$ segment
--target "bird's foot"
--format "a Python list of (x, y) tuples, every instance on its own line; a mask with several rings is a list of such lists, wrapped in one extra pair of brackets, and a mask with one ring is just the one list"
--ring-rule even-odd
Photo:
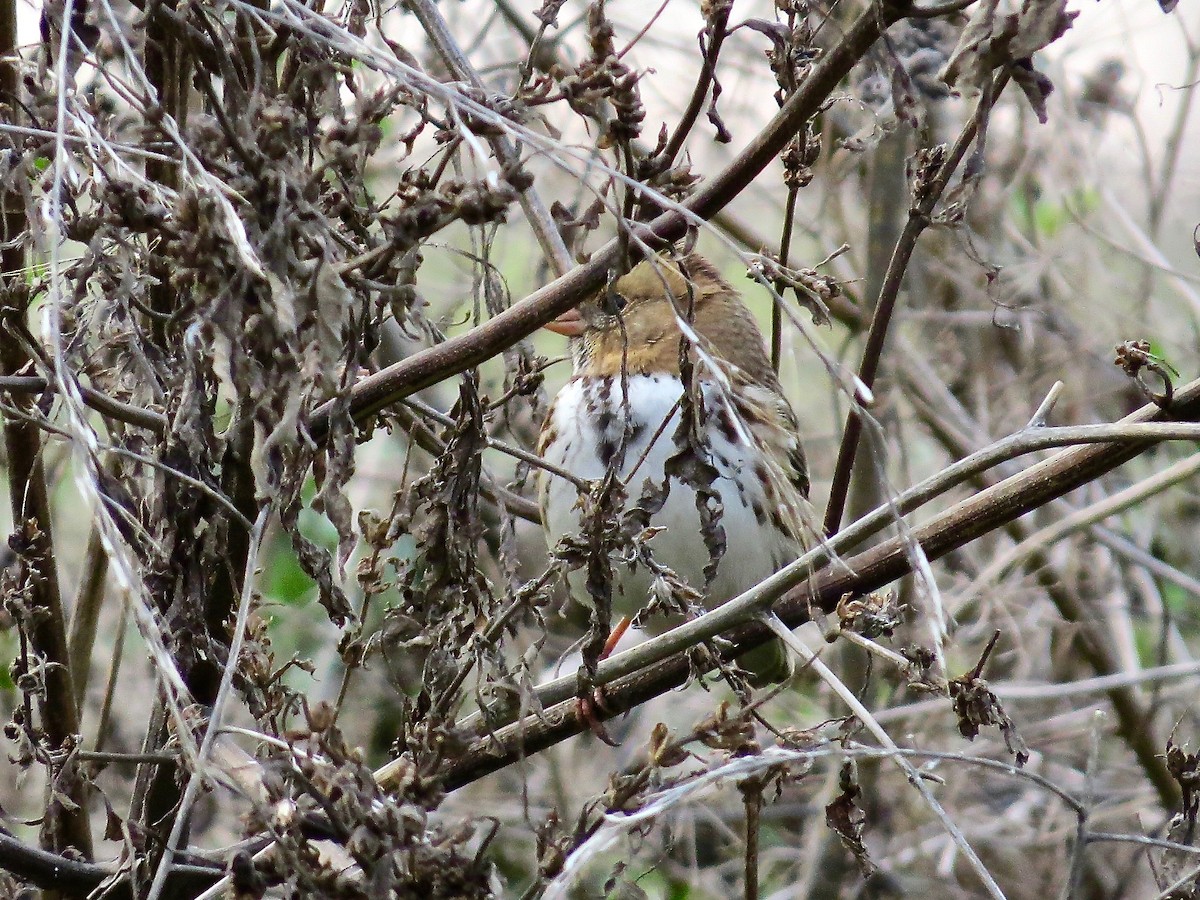
[(582, 666), (578, 674), (578, 694), (576, 700), (576, 716), (597, 738), (607, 745), (614, 747), (620, 746), (608, 733), (601, 720), (601, 715), (610, 713), (607, 704), (603, 687), (593, 686), (591, 679), (597, 665), (610, 656), (631, 625), (633, 618), (623, 615), (610, 632), (594, 664)]
[(617, 747), (621, 744), (612, 738), (608, 733), (599, 715), (607, 712), (603, 688), (598, 687), (591, 690), (590, 696), (580, 696), (576, 698), (576, 715), (579, 721), (587, 727), (597, 739), (611, 747)]

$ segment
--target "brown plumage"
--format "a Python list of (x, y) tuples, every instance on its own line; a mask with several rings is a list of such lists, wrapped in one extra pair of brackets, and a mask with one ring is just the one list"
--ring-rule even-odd
[(610, 294), (625, 301), (620, 313), (624, 329), (615, 314), (604, 312), (613, 303), (609, 295), (584, 306), (580, 314), (587, 321), (582, 340), (584, 359), (576, 368), (576, 375), (620, 374), (622, 354), (626, 352), (628, 372), (646, 374), (656, 371), (679, 375), (679, 319), (690, 320), (692, 328), (702, 339), (703, 348), (723, 360), (737, 366), (747, 378), (778, 393), (780, 387), (764, 350), (763, 339), (754, 318), (733, 289), (707, 260), (693, 253), (683, 263), (691, 282), (674, 265), (642, 263), (616, 282)]
[[(598, 296), (553, 323), (552, 329), (571, 336), (576, 373), (555, 398), (542, 432), (538, 450), (548, 460), (587, 480), (601, 478), (611, 466), (627, 481), (627, 510), (664, 484), (670, 461), (688, 447), (688, 428), (678, 428), (682, 394), (680, 337), (688, 332), (699, 425), (694, 444), (711, 469), (711, 483), (691, 485), (672, 476), (663, 505), (649, 521), (661, 530), (649, 541), (654, 563), (670, 568), (700, 594), (709, 608), (733, 598), (796, 558), (803, 548), (808, 477), (794, 416), (768, 360), (761, 332), (737, 293), (706, 259), (692, 253), (676, 264), (661, 258), (644, 261)], [(540, 486), (543, 524), (550, 542), (580, 529), (577, 491), (568, 482), (542, 472)], [(644, 565), (635, 570), (616, 564), (613, 610), (628, 616), (645, 604), (657, 579)], [(777, 680), (789, 672), (786, 651), (778, 645), (740, 660), (761, 681)], [(695, 490), (721, 507), (715, 518), (727, 546), (712, 567), (713, 536), (711, 527), (706, 541)], [(581, 573), (574, 573), (572, 593), (586, 601)]]

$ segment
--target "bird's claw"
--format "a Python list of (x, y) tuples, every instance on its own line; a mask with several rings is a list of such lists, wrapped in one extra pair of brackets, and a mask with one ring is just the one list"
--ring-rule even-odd
[(606, 730), (603, 723), (597, 715), (598, 711), (603, 713), (608, 711), (605, 700), (603, 688), (598, 687), (592, 690), (591, 696), (580, 696), (576, 698), (576, 716), (581, 723), (587, 726), (594, 736), (602, 742), (614, 748), (620, 746), (619, 742), (613, 739)]

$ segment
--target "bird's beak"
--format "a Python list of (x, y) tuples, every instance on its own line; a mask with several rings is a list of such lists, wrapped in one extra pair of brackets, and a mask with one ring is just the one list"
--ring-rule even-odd
[(586, 325), (585, 321), (578, 309), (573, 308), (544, 326), (549, 331), (569, 337), (578, 337), (584, 333)]

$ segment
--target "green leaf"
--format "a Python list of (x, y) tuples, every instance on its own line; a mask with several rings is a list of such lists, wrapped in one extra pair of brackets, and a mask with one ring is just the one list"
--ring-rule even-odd
[(316, 583), (303, 572), (290, 545), (284, 538), (275, 541), (268, 554), (268, 562), (265, 568), (263, 586), (264, 594), (271, 600), (290, 606), (305, 605), (310, 602)]
[(0, 694), (11, 696), (15, 696), (16, 689), (10, 673), (10, 666), (17, 652), (19, 645), (14, 631), (0, 637), (0, 689)]

